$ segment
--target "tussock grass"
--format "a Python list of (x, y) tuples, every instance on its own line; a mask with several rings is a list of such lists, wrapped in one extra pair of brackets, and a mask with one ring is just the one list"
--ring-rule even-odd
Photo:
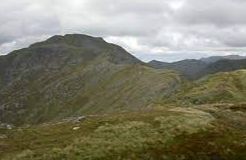
[[(227, 117), (217, 115), (222, 113), (219, 108), (210, 111), (209, 107), (203, 110), (197, 108), (163, 107), (162, 109), (154, 110), (149, 109), (137, 112), (129, 112), (118, 114), (111, 114), (100, 116), (88, 117), (85, 121), (77, 123), (71, 122), (58, 123), (42, 125), (32, 127), (13, 130), (2, 131), (8, 138), (0, 140), (0, 146), (2, 150), (3, 159), (14, 159), (18, 160), (25, 159), (43, 159), (47, 160), (62, 159), (88, 159), (92, 160), (103, 159), (169, 159), (211, 159), (214, 155), (221, 158), (228, 157), (233, 158), (245, 156), (241, 152), (245, 147), (245, 131), (236, 125), (226, 126), (230, 123), (223, 120)], [(238, 115), (233, 111), (229, 111), (239, 118), (245, 115)], [(79, 127), (79, 130), (73, 130), (74, 127)]]

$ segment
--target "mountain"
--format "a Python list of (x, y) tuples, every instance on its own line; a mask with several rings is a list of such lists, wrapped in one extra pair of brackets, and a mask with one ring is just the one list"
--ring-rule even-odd
[(161, 69), (168, 69), (175, 70), (181, 73), (186, 77), (189, 79), (193, 79), (197, 78), (196, 75), (198, 75), (200, 71), (206, 68), (207, 64), (205, 62), (198, 60), (192, 59), (189, 59), (180, 61), (177, 62), (169, 63), (157, 61), (155, 60), (148, 63), (150, 67)]
[(246, 56), (234, 55), (229, 55), (225, 56), (213, 56), (205, 58), (201, 58), (200, 60), (207, 63), (213, 63), (220, 60), (239, 60), (246, 59)]
[(120, 112), (126, 110), (137, 110), (146, 107), (154, 101), (172, 93), (178, 87), (181, 80), (178, 74), (172, 71), (158, 70), (149, 67), (139, 60), (134, 57), (119, 46), (105, 42), (102, 38), (97, 38), (84, 35), (79, 35), (54, 36), (45, 41), (34, 44), (27, 48), (15, 51), (5, 56), (0, 56), (0, 73), (1, 77), (0, 98), (0, 121), (17, 125), (39, 123), (62, 119), (66, 117), (80, 115), (105, 113), (108, 112)]
[(231, 60), (223, 59), (225, 60), (220, 60), (213, 63), (208, 64), (204, 69), (199, 72), (198, 77), (201, 77), (205, 75), (212, 74), (220, 72), (228, 72), (242, 69), (246, 69), (246, 59), (236, 60)]
[(52, 71), (57, 71), (65, 67), (72, 67), (87, 62), (91, 61), (97, 57), (100, 56), (107, 58), (111, 58), (110, 61), (115, 64), (131, 64), (140, 63), (140, 61), (120, 47), (115, 45), (106, 43), (103, 39), (99, 38), (94, 38), (89, 36), (83, 35), (75, 35), (56, 36), (52, 37), (46, 41), (34, 44), (27, 48), (15, 51), (6, 56), (1, 56), (0, 61), (0, 71), (2, 79), (1, 80), (4, 85), (11, 82), (17, 77), (24, 73), (32, 71), (43, 71), (47, 70)]
[(165, 62), (154, 60), (151, 61), (147, 63), (151, 66), (151, 67), (160, 69), (163, 68), (167, 67), (172, 63)]

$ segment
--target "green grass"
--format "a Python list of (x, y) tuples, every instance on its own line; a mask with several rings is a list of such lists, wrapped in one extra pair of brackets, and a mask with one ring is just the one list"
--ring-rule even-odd
[[(155, 109), (144, 110), (137, 112), (129, 112), (88, 117), (85, 121), (77, 123), (72, 122), (54, 123), (56, 122), (25, 128), (18, 128), (11, 130), (0, 130), (1, 134), (7, 135), (8, 138), (0, 139), (0, 158), (5, 159), (43, 159), (47, 160), (62, 159), (88, 159), (92, 160), (103, 159), (159, 159), (198, 159), (205, 160), (213, 157), (217, 157), (230, 160), (244, 158), (246, 153), (242, 152), (246, 147), (246, 129), (244, 125), (238, 126), (235, 122), (245, 123), (245, 111), (238, 115), (237, 111), (229, 110), (226, 112), (222, 112), (220, 107), (203, 106), (203, 110), (196, 108), (168, 107), (160, 106)], [(74, 127), (79, 127), (79, 130), (73, 130)], [(231, 121), (227, 114), (232, 115)]]
[(229, 72), (224, 72), (206, 76), (196, 81), (184, 84), (183, 88), (180, 88), (180, 91), (170, 97), (173, 101), (191, 104), (196, 104), (219, 103), (234, 103), (245, 102), (246, 92), (246, 70), (237, 70), (239, 71)]

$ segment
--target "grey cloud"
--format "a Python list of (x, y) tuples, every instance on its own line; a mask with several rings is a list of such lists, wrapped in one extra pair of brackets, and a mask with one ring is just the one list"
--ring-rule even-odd
[(145, 59), (165, 57), (170, 60), (174, 60), (180, 57), (184, 58), (204, 56), (204, 51), (215, 52), (214, 54), (226, 54), (216, 51), (219, 49), (228, 48), (237, 50), (239, 48), (245, 51), (246, 43), (246, 0), (146, 0), (68, 0), (10, 0), (1, 2), (0, 9), (0, 52), (5, 53), (18, 48), (25, 47), (34, 42), (56, 34), (79, 33), (101, 36), (112, 42), (122, 45), (138, 57)]
[(246, 23), (246, 19), (244, 18), (246, 15), (245, 6), (246, 8), (246, 1), (234, 0), (199, 0), (201, 1), (195, 0), (188, 0), (185, 4), (179, 11), (174, 14), (175, 21), (178, 23), (184, 23), (189, 25), (200, 24), (209, 24), (216, 25), (220, 27), (237, 24), (244, 24)]
[(133, 0), (135, 1), (129, 0), (124, 0), (119, 1), (111, 0), (91, 1), (87, 0), (87, 2), (88, 8), (100, 13), (105, 14), (127, 14), (131, 13), (136, 14), (145, 14), (143, 15), (150, 14), (158, 14), (161, 12), (167, 12), (171, 10), (167, 7), (167, 1), (165, 0), (156, 0), (152, 1), (146, 0)]
[(0, 8), (0, 33), (1, 37), (0, 40), (0, 44), (1, 44), (17, 40), (18, 39), (25, 37), (36, 36), (41, 36), (45, 34), (50, 34), (59, 33), (59, 22), (55, 15), (51, 12), (46, 12), (46, 6), (39, 5), (31, 3), (32, 2), (25, 0), (17, 1), (9, 0), (11, 1), (6, 1), (1, 3)]

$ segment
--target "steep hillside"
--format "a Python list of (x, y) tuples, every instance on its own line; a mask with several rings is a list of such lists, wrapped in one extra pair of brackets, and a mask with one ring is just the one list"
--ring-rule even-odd
[(156, 100), (171, 93), (178, 87), (181, 80), (178, 75), (174, 72), (153, 69), (146, 66), (140, 61), (128, 53), (120, 47), (106, 42), (100, 38), (95, 38), (83, 35), (67, 35), (65, 36), (54, 36), (46, 41), (35, 44), (27, 48), (13, 52), (6, 56), (1, 57), (1, 80), (3, 85), (0, 90), (0, 121), (7, 123), (13, 123), (16, 125), (31, 123), (39, 123), (75, 115), (96, 114), (100, 113), (139, 109), (147, 106)]
[(188, 85), (181, 90), (182, 91), (177, 94), (177, 98), (178, 96), (182, 102), (190, 102), (194, 104), (220, 103), (224, 103), (227, 102), (232, 103), (245, 102), (246, 92), (246, 70), (236, 70), (238, 71), (230, 72), (224, 72), (206, 76)]

